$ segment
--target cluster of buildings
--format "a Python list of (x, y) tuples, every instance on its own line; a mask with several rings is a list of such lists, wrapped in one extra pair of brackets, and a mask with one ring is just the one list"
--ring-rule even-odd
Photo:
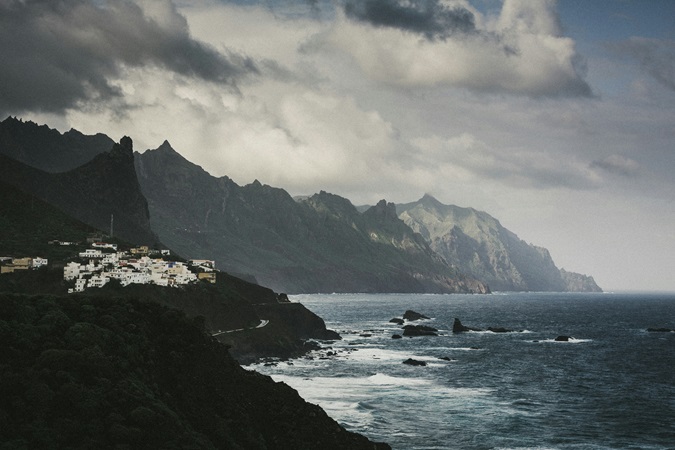
[(82, 291), (87, 288), (102, 287), (113, 279), (118, 280), (123, 287), (133, 283), (140, 284), (152, 284), (175, 287), (203, 280), (215, 283), (216, 279), (215, 264), (212, 260), (191, 260), (186, 263), (166, 260), (161, 257), (154, 258), (149, 255), (169, 256), (169, 250), (156, 251), (144, 246), (133, 248), (128, 251), (117, 251), (116, 244), (99, 243), (92, 243), (91, 248), (79, 253), (79, 262), (68, 262), (64, 268), (64, 280), (75, 282), (74, 288), (69, 289), (69, 293)]
[(21, 270), (37, 269), (48, 265), (48, 259), (40, 257), (0, 257), (0, 273), (13, 273), (14, 271)]
[[(63, 273), (64, 280), (74, 282), (74, 287), (69, 289), (69, 293), (82, 291), (88, 288), (102, 287), (112, 280), (118, 280), (123, 287), (132, 284), (153, 284), (164, 286), (176, 287), (202, 280), (216, 283), (215, 261), (209, 260), (200, 260), (194, 259), (187, 262), (169, 261), (170, 251), (152, 249), (147, 246), (141, 246), (118, 252), (118, 245), (105, 242), (102, 237), (91, 235), (87, 240), (86, 250), (79, 252), (77, 260), (64, 264)], [(40, 257), (8, 257), (0, 257), (0, 273), (10, 273), (20, 270), (36, 269), (48, 265), (48, 259)], [(52, 240), (49, 244), (63, 246), (81, 246), (79, 242)]]

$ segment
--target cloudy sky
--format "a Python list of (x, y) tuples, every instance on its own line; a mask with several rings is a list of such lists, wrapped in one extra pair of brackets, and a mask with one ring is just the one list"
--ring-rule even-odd
[(89, 134), (104, 132), (115, 140), (129, 134), (139, 151), (157, 147), (166, 139), (178, 152), (216, 176), (226, 175), (243, 185), (256, 179), (298, 195), (324, 190), (349, 198), (355, 204), (371, 204), (381, 199), (408, 203), (428, 192), (444, 203), (485, 210), (526, 241), (549, 249), (558, 267), (592, 275), (605, 290), (675, 290), (675, 2), (670, 0), (259, 0), (0, 0), (0, 114), (45, 123), (64, 132), (72, 127)]

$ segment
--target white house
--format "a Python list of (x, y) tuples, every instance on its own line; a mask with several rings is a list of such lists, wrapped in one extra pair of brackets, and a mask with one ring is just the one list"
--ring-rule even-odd
[(64, 267), (64, 279), (67, 280), (71, 280), (79, 277), (81, 270), (81, 265), (75, 262), (68, 262)]
[(83, 252), (80, 252), (79, 255), (80, 258), (103, 258), (103, 254), (100, 250), (94, 249), (87, 249)]
[(100, 288), (104, 286), (109, 280), (110, 279), (99, 274), (95, 274), (88, 280), (87, 287), (91, 287)]
[(75, 280), (75, 287), (68, 290), (68, 293), (79, 292), (85, 291), (84, 290), (86, 286), (87, 280), (88, 279), (83, 278), (79, 278)]
[(102, 242), (95, 242), (91, 244), (93, 248), (103, 248), (117, 250), (117, 244), (114, 244)]
[(44, 266), (48, 265), (48, 259), (39, 257), (35, 257), (34, 259), (33, 257), (31, 264), (34, 270), (35, 269)]
[(193, 259), (189, 261), (191, 265), (199, 267), (207, 271), (214, 270), (215, 268), (215, 261), (211, 260)]
[(117, 265), (119, 261), (119, 257), (117, 253), (105, 253), (101, 261), (103, 265)]

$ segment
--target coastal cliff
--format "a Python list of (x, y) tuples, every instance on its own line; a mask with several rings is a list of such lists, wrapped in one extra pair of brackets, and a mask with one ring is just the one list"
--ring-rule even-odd
[(399, 216), (408, 226), (425, 238), (431, 248), (452, 265), (457, 267), (460, 271), (487, 283), (493, 291), (579, 291), (596, 292), (601, 290), (592, 277), (560, 270), (555, 264), (548, 250), (525, 242), (514, 233), (502, 226), (498, 220), (484, 212), (452, 205), (445, 205), (428, 194), (416, 202), (396, 206)]
[(242, 369), (227, 352), (226, 347), (206, 335), (199, 321), (189, 320), (180, 312), (154, 303), (112, 297), (21, 295), (0, 294), (0, 334), (3, 344), (0, 356), (0, 440), (6, 448), (148, 448), (218, 449), (231, 448), (262, 449), (277, 448), (310, 449), (388, 449), (389, 445), (373, 443), (363, 436), (347, 431), (317, 406), (304, 401), (295, 390), (258, 373)]

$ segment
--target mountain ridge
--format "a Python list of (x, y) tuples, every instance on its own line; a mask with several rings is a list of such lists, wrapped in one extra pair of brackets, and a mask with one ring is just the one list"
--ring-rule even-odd
[(433, 249), (450, 263), (457, 266), (462, 271), (486, 282), (496, 291), (602, 291), (591, 277), (571, 272), (564, 272), (557, 268), (548, 250), (525, 242), (514, 233), (503, 227), (499, 221), (487, 213), (473, 209), (443, 204), (429, 194), (425, 194), (418, 202), (397, 205), (397, 210), (402, 220), (424, 237)]
[(75, 129), (71, 129), (62, 134), (46, 125), (39, 125), (31, 121), (24, 121), (10, 116), (0, 123), (0, 148), (3, 154), (30, 166), (52, 173), (64, 172), (75, 168), (91, 160), (98, 154), (108, 151), (114, 143), (112, 139), (101, 133), (94, 135), (85, 135)]
[(114, 221), (114, 234), (134, 243), (151, 244), (158, 243), (158, 238), (150, 228), (149, 213), (147, 203), (140, 189), (135, 172), (132, 144), (131, 138), (123, 137), (119, 143), (114, 143), (109, 151), (97, 154), (93, 159), (78, 167), (65, 172), (51, 173), (35, 168), (0, 153), (0, 179), (57, 207), (82, 222), (102, 230), (110, 230), (111, 222)]
[[(152, 226), (167, 245), (187, 255), (198, 251), (217, 261), (226, 270), (239, 273), (252, 273), (258, 281), (278, 291), (293, 293), (330, 292), (487, 292), (488, 288), (477, 281), (461, 277), (434, 255), (422, 239), (406, 239), (400, 227), (385, 232), (382, 228), (386, 221), (378, 221), (376, 213), (362, 214), (346, 199), (323, 191), (298, 201), (285, 191), (256, 181), (241, 187), (227, 177), (214, 177), (197, 165), (188, 161), (166, 142), (156, 149), (136, 154), (136, 165), (140, 183), (150, 207)], [(371, 239), (375, 230), (388, 238), (384, 240)], [(409, 244), (397, 247), (392, 243), (398, 240)], [(389, 219), (399, 222), (394, 212)], [(407, 233), (414, 234), (401, 222)]]
[[(46, 140), (12, 138), (12, 133), (21, 136), (34, 132), (62, 141), (49, 148), (65, 148), (68, 136), (82, 136), (81, 141), (91, 144), (91, 139), (74, 130), (61, 134), (44, 126), (9, 118), (0, 123), (0, 158), (2, 179), (56, 205), (76, 218), (100, 229), (107, 229), (113, 213), (116, 232), (129, 241), (163, 242), (182, 255), (213, 259), (225, 270), (262, 283), (280, 292), (297, 293), (330, 292), (487, 292), (491, 290), (599, 290), (592, 277), (558, 270), (546, 248), (526, 244), (489, 214), (470, 208), (453, 207), (450, 218), (448, 207), (429, 194), (410, 204), (395, 205), (384, 200), (373, 206), (356, 208), (348, 199), (321, 191), (315, 195), (292, 198), (285, 190), (262, 184), (257, 180), (241, 187), (227, 176), (215, 177), (177, 152), (166, 139), (158, 148), (139, 153), (133, 151), (131, 139), (125, 137), (104, 153), (90, 146), (88, 152), (95, 155), (87, 162), (72, 169), (78, 159), (68, 152), (63, 158), (66, 172), (47, 173), (7, 156), (17, 149), (1, 145), (6, 141), (26, 143), (22, 154), (46, 154), (43, 150), (30, 148)], [(125, 198), (121, 203), (112, 204), (110, 198)], [(416, 208), (419, 217), (413, 218), (410, 213)], [(88, 199), (81, 195), (84, 190), (91, 194)], [(96, 140), (110, 139), (102, 134)]]

